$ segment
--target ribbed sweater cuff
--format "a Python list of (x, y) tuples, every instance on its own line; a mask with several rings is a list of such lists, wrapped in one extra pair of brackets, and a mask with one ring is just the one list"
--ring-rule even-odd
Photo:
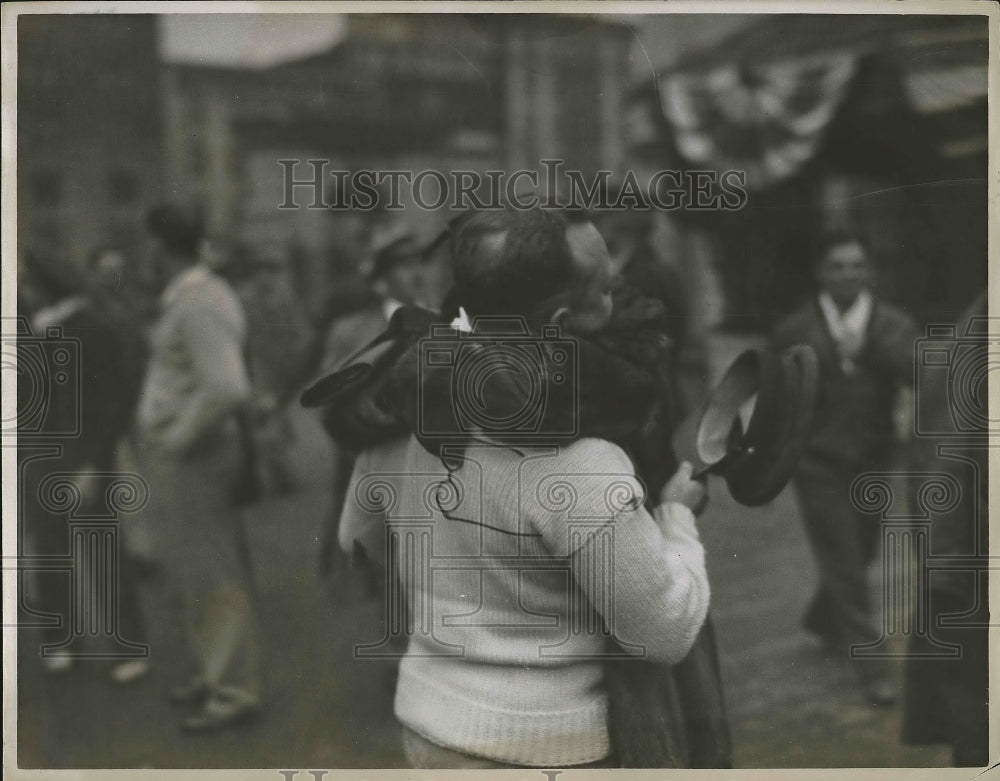
[(701, 548), (699, 535), (693, 513), (686, 505), (675, 502), (664, 502), (654, 508), (652, 515), (667, 541), (673, 545), (678, 543), (685, 547), (695, 546)]

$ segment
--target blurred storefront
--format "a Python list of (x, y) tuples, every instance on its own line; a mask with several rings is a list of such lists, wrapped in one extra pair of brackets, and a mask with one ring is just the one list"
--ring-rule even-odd
[(737, 330), (761, 330), (810, 292), (816, 243), (825, 228), (847, 225), (866, 237), (877, 263), (883, 288), (924, 322), (952, 320), (986, 284), (987, 18), (982, 16), (879, 16), (777, 15), (764, 17), (645, 81), (629, 96), (629, 156), (640, 164), (696, 169), (746, 171), (748, 202), (739, 212), (678, 212), (682, 233), (700, 236), (720, 275), (724, 302), (723, 324)]
[[(302, 27), (318, 28), (310, 51), (286, 53), (276, 41), (263, 56), (225, 64), (221, 57), (174, 57), (163, 45), (165, 16), (30, 15), (19, 19), (18, 218), (19, 244), (48, 248), (80, 260), (98, 244), (119, 244), (133, 257), (141, 254), (142, 212), (163, 197), (202, 204), (214, 238), (289, 262), (308, 293), (355, 274), (371, 232), (403, 224), (425, 236), (440, 229), (448, 215), (409, 208), (390, 214), (278, 208), (285, 194), (283, 160), (328, 160), (330, 169), (440, 171), (536, 168), (545, 158), (561, 158), (572, 169), (650, 172), (660, 169), (746, 171), (748, 202), (737, 212), (679, 210), (660, 216), (657, 240), (665, 260), (680, 266), (698, 300), (696, 330), (720, 323), (741, 331), (762, 329), (810, 291), (812, 255), (825, 224), (849, 222), (865, 235), (875, 252), (884, 285), (922, 320), (948, 320), (984, 287), (986, 272), (986, 89), (987, 27), (985, 17), (892, 15), (646, 16), (400, 14), (281, 18), (285, 37), (302, 38)], [(281, 35), (264, 14), (250, 24)], [(309, 166), (299, 165), (295, 177), (309, 179)]]
[[(440, 229), (447, 217), (408, 207), (397, 213), (359, 215), (320, 209), (279, 210), (285, 194), (283, 160), (298, 160), (294, 178), (308, 181), (314, 174), (308, 160), (329, 160), (329, 170), (479, 171), (538, 167), (540, 158), (557, 157), (586, 172), (620, 164), (623, 156), (622, 108), (630, 29), (618, 23), (591, 18), (524, 15), (347, 15), (343, 37), (327, 51), (264, 68), (240, 68), (179, 64), (168, 64), (165, 81), (166, 179), (170, 193), (203, 202), (213, 233), (236, 236), (246, 245), (306, 261), (307, 288), (319, 289), (356, 268), (358, 260), (350, 248), (357, 244), (358, 221), (401, 223), (423, 235)], [(294, 198), (304, 206), (313, 202), (309, 189), (298, 187)]]
[(19, 251), (27, 247), (43, 252), (54, 252), (80, 261), (99, 244), (114, 244), (133, 259), (140, 248), (143, 211), (160, 192), (162, 169), (161, 67), (157, 51), (157, 19), (150, 15), (24, 15), (18, 18), (17, 162), (18, 236)]

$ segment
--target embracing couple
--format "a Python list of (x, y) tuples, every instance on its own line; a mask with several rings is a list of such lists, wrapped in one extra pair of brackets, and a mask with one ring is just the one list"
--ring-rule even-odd
[[(343, 507), (338, 538), (346, 551), (362, 544), (372, 557), (386, 562), (391, 588), (403, 605), (387, 624), (408, 629), (408, 649), (401, 661), (395, 700), (408, 760), (416, 767), (461, 768), (625, 766), (620, 733), (621, 692), (615, 693), (609, 671), (622, 664), (649, 676), (640, 686), (673, 697), (657, 678), (689, 653), (705, 623), (709, 604), (709, 585), (694, 513), (704, 505), (705, 490), (686, 463), (677, 466), (669, 445), (673, 422), (663, 373), (669, 348), (662, 305), (618, 286), (604, 239), (585, 214), (509, 210), (472, 213), (452, 226), (449, 238), (455, 285), (438, 322), (452, 329), (428, 329), (396, 353), (361, 394), (326, 399), (325, 421), (330, 432), (367, 430), (352, 446), (362, 445)], [(662, 720), (644, 729), (668, 729)]]

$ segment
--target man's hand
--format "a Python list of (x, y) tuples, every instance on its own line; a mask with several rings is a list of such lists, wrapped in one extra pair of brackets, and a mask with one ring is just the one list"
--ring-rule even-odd
[(690, 462), (684, 461), (662, 490), (660, 498), (661, 502), (673, 502), (685, 505), (696, 515), (702, 511), (707, 501), (707, 490), (703, 482), (692, 479), (693, 467)]

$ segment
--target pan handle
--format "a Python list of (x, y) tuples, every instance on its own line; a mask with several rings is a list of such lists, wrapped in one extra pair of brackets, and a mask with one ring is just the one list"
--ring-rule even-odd
[(693, 473), (691, 479), (703, 482), (707, 481), (708, 475), (713, 473), (717, 474), (722, 473), (727, 465), (739, 458), (745, 455), (752, 455), (754, 452), (754, 446), (744, 447), (740, 446), (728, 451), (724, 457), (716, 462), (704, 466)]

